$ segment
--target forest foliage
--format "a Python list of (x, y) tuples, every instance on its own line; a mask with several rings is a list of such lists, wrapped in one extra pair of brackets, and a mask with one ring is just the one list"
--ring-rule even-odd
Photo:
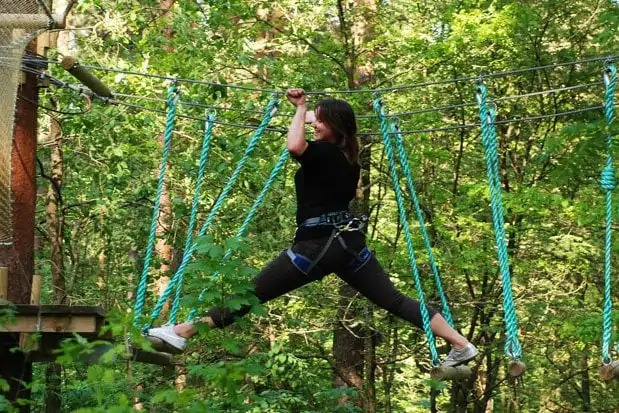
[[(60, 360), (60, 411), (123, 412), (138, 409), (160, 412), (351, 412), (355, 411), (612, 412), (619, 408), (617, 384), (600, 382), (604, 256), (604, 195), (598, 179), (606, 162), (603, 60), (495, 76), (483, 75), (619, 54), (619, 4), (612, 0), (445, 1), (363, 0), (199, 1), (80, 0), (69, 19), (73, 28), (65, 50), (49, 50), (48, 58), (54, 61), (64, 53), (75, 55), (82, 64), (114, 70), (91, 69), (113, 90), (121, 105), (95, 100), (90, 111), (72, 115), (40, 111), (38, 158), (48, 172), (60, 146), (63, 165), (60, 208), (64, 303), (101, 306), (109, 312), (110, 328), (119, 340), (98, 364), (82, 363), (79, 354), (95, 346), (78, 338), (65, 342)], [(430, 381), (431, 360), (424, 334), (356, 296), (348, 304), (354, 317), (338, 317), (339, 281), (332, 276), (262, 306), (256, 304), (247, 281), (291, 242), (294, 232), (294, 162), (289, 162), (242, 239), (233, 237), (282, 151), (292, 107), (284, 101), (206, 236), (199, 239), (196, 257), (185, 274), (181, 319), (195, 306), (205, 310), (231, 293), (241, 293), (225, 305), (253, 304), (252, 314), (226, 330), (203, 330), (172, 369), (122, 361), (129, 335), (140, 345), (139, 333), (132, 328), (132, 309), (147, 242), (161, 156), (169, 78), (178, 78), (179, 102), (166, 180), (169, 210), (158, 240), (171, 248), (171, 259), (155, 256), (150, 275), (155, 279), (173, 274), (183, 252), (208, 105), (219, 107), (197, 219), (201, 225), (244, 151), (249, 137), (258, 126), (271, 92), (293, 87), (326, 93), (309, 95), (311, 105), (325, 95), (348, 99), (357, 113), (369, 164), (368, 242), (396, 285), (410, 296), (416, 296), (386, 158), (368, 90), (418, 84), (381, 93), (389, 113), (399, 113), (406, 149), (443, 282), (460, 331), (481, 349), (471, 380), (456, 384)], [(497, 107), (500, 172), (514, 296), (527, 371), (521, 384), (508, 381), (501, 289), (480, 128), (465, 126), (480, 122), (475, 92), (480, 75)], [(53, 235), (49, 219), (49, 180), (39, 177), (36, 272), (43, 277), (42, 302), (55, 301)], [(334, 386), (339, 363), (334, 354), (334, 329), (342, 326), (365, 339), (364, 364), (354, 366), (361, 381)], [(440, 305), (410, 198), (406, 202), (427, 301)], [(84, 102), (73, 92), (53, 86), (41, 91), (41, 105), (78, 113)], [(40, 412), (50, 396), (44, 365), (37, 365), (31, 403)], [(50, 139), (51, 115), (59, 120), (63, 131), (59, 141)], [(72, 83), (76, 82), (57, 65), (49, 64), (49, 74)], [(152, 282), (146, 308), (147, 316), (155, 301)], [(614, 243), (611, 261), (616, 265), (619, 242)], [(221, 263), (226, 249), (234, 250), (231, 260)], [(367, 92), (350, 94), (337, 92), (353, 88)], [(612, 284), (615, 300), (619, 289), (616, 275)], [(197, 297), (206, 288), (204, 302)]]

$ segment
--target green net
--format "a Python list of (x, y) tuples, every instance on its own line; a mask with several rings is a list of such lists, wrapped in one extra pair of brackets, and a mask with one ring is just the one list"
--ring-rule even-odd
[(40, 31), (49, 27), (53, 21), (50, 11), (50, 0), (0, 0), (0, 80), (0, 100), (2, 107), (0, 114), (0, 244), (8, 244), (12, 243), (11, 200), (11, 161), (13, 130), (15, 115), (15, 104), (19, 82), (22, 78), (21, 63), (25, 47)]

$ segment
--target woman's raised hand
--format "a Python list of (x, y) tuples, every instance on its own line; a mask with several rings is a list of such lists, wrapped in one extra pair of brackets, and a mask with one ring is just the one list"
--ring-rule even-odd
[(295, 106), (302, 106), (306, 105), (306, 97), (305, 93), (303, 89), (295, 88), (291, 89), (286, 90), (286, 96), (289, 101)]

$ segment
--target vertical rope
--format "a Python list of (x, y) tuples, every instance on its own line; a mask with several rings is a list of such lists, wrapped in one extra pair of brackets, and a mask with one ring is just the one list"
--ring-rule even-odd
[[(285, 148), (281, 154), (279, 159), (273, 168), (269, 177), (262, 189), (259, 195), (254, 202), (247, 215), (244, 221), (235, 235), (235, 237), (240, 238), (246, 235), (249, 226), (254, 217), (264, 200), (270, 189), (283, 169), (289, 157), (289, 152), (287, 148)], [(197, 315), (197, 309), (193, 308), (189, 314), (188, 321), (194, 321)], [(232, 254), (232, 249), (228, 249), (225, 253), (222, 259), (222, 262), (228, 260)], [(199, 297), (199, 301), (202, 301), (206, 291), (204, 288)], [(213, 275), (213, 279), (217, 278), (220, 275), (218, 271)]]
[(162, 157), (153, 212), (142, 272), (137, 290), (136, 301), (134, 308), (134, 318), (133, 323), (136, 328), (139, 323), (142, 315), (147, 289), (147, 283), (151, 260), (154, 248), (154, 244), (156, 233), (156, 229), (159, 216), (161, 200), (165, 178), (165, 174), (169, 157), (172, 136), (175, 123), (176, 106), (178, 98), (178, 89), (174, 83), (168, 88), (167, 107), (167, 113)]
[(436, 347), (435, 338), (430, 325), (431, 322), (427, 308), (425, 304), (425, 298), (417, 265), (411, 236), (401, 191), (398, 180), (395, 159), (391, 143), (390, 133), (385, 114), (383, 102), (381, 96), (375, 96), (373, 103), (374, 110), (380, 122), (380, 126), (386, 153), (388, 157), (391, 176), (398, 207), (399, 214), (402, 224), (407, 245), (410, 264), (413, 272), (414, 282), (418, 297), (422, 319), (423, 329), (427, 339), (433, 364), (436, 366), (441, 365)]
[[(268, 103), (262, 120), (259, 126), (254, 132), (244, 153), (224, 188), (220, 194), (198, 234), (198, 237), (204, 235), (224, 202), (239, 176), (247, 161), (251, 156), (261, 139), (270, 121), (277, 111), (279, 103), (279, 96), (273, 95)], [(164, 291), (159, 298), (154, 308), (148, 323), (143, 328), (148, 329), (159, 315), (169, 297), (179, 280), (183, 275), (196, 247), (196, 243), (193, 243), (188, 254), (184, 255), (181, 263), (176, 273), (173, 277)]]
[[(192, 205), (186, 238), (184, 246), (184, 251), (183, 260), (185, 260), (185, 255), (189, 253), (197, 216), (202, 183), (205, 172), (212, 136), (212, 132), (215, 120), (215, 112), (210, 112), (207, 116), (198, 171), (196, 185), (193, 198)], [(180, 275), (178, 280), (175, 294), (169, 317), (169, 324), (176, 324), (178, 312), (180, 308), (180, 298), (182, 290), (183, 275)]]
[(397, 125), (397, 119), (391, 125), (391, 131), (397, 147), (401, 168), (404, 173), (407, 182), (408, 190), (414, 206), (426, 249), (428, 254), (430, 266), (432, 271), (437, 289), (440, 297), (443, 315), (450, 326), (454, 327), (454, 322), (446, 294), (443, 288), (441, 280), (432, 249), (429, 236), (426, 229), (425, 220), (422, 213), (416, 192), (408, 158), (399, 129)]
[(500, 272), (502, 283), (504, 315), (506, 331), (505, 353), (511, 360), (519, 360), (522, 356), (522, 348), (518, 336), (518, 326), (513, 297), (511, 279), (506, 241), (506, 237), (500, 184), (496, 129), (494, 124), (495, 118), (495, 111), (489, 108), (487, 97), (487, 90), (484, 85), (480, 84), (477, 90), (477, 96), (482, 133), (482, 140), (485, 150), (485, 157), (490, 194), (492, 215)]
[[(607, 123), (607, 137), (606, 141), (607, 157), (607, 162), (601, 173), (601, 186), (605, 193), (605, 248), (604, 271), (604, 295), (603, 318), (602, 349), (602, 355), (603, 363), (608, 364), (612, 362), (610, 351), (612, 331), (612, 308), (611, 285), (611, 263), (612, 241), (612, 193), (616, 186), (616, 176), (613, 159), (611, 128), (615, 117), (614, 107), (616, 80), (616, 69), (613, 65), (609, 65), (604, 72), (603, 78), (605, 86), (605, 115)], [(619, 340), (617, 343), (617, 352), (619, 352)]]

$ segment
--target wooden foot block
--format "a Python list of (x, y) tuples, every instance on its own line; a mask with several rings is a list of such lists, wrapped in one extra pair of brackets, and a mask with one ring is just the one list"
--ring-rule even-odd
[(526, 366), (523, 362), (519, 361), (512, 361), (509, 366), (508, 369), (508, 374), (509, 374), (511, 378), (515, 379), (520, 377), (524, 374), (526, 370)]
[(164, 366), (173, 366), (173, 357), (170, 353), (156, 352), (152, 352), (146, 351), (138, 348), (132, 347), (132, 358), (134, 361), (148, 364), (152, 364)]
[(619, 380), (619, 361), (616, 361), (609, 364), (603, 365), (600, 369), (600, 375), (602, 380), (607, 381), (615, 380)]
[(449, 380), (461, 380), (469, 378), (472, 374), (472, 370), (468, 366), (460, 365), (461, 366), (449, 367), (433, 367), (430, 373), (432, 379), (444, 381)]
[(106, 355), (105, 362), (107, 363), (111, 363), (115, 362), (118, 358), (115, 354), (107, 354), (114, 349), (113, 343), (103, 342), (95, 344), (91, 347), (89, 352), (83, 352), (79, 355), (77, 360), (83, 363), (88, 364), (94, 364), (101, 363)]
[(162, 340), (156, 337), (150, 336), (145, 336), (146, 340), (150, 342), (154, 349), (158, 351), (158, 352), (162, 352), (172, 354), (180, 354), (183, 352), (176, 348), (169, 345)]

